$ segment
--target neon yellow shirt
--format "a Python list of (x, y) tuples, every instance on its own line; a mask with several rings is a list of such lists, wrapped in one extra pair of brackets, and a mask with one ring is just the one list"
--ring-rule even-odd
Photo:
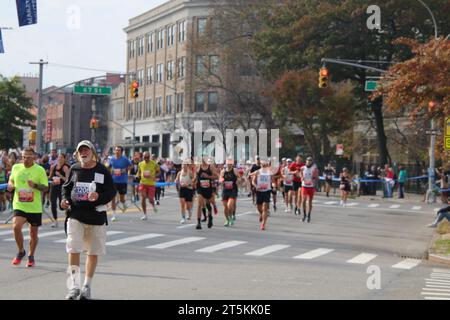
[(139, 166), (140, 176), (141, 180), (140, 181), (141, 184), (149, 186), (155, 186), (156, 184), (156, 179), (155, 181), (156, 173), (157, 169), (159, 169), (159, 166), (155, 161), (151, 160), (147, 163), (144, 161), (140, 162), (138, 166)]
[(20, 163), (13, 166), (9, 180), (14, 182), (15, 189), (14, 192), (13, 209), (22, 211), (26, 213), (42, 213), (42, 207), (41, 192), (35, 188), (31, 188), (28, 184), (28, 180), (32, 180), (36, 184), (48, 186), (48, 179), (44, 168), (36, 164), (29, 168), (25, 168), (24, 164)]

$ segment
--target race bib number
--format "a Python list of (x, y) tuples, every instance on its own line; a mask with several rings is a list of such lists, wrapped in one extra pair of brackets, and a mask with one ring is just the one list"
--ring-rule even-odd
[(291, 179), (286, 179), (285, 182), (285, 184), (290, 185), (292, 184), (293, 180)]
[(53, 184), (56, 185), (60, 185), (61, 183), (61, 178), (59, 177), (53, 177)]
[(34, 198), (34, 194), (33, 190), (29, 189), (22, 189), (18, 191), (19, 195), (19, 202), (33, 202)]
[(313, 185), (313, 181), (309, 179), (307, 180), (305, 180), (303, 181), (305, 185)]
[(114, 169), (114, 176), (121, 176), (122, 174), (122, 170), (120, 169)]
[(210, 186), (210, 180), (200, 180), (200, 186), (203, 188), (209, 188)]
[(75, 201), (88, 201), (88, 198), (90, 183), (85, 183), (77, 182), (73, 190), (74, 198)]
[(225, 181), (224, 184), (225, 189), (229, 190), (233, 189), (233, 181)]
[(147, 170), (148, 171), (144, 171), (143, 174), (144, 178), (148, 179), (151, 178), (151, 172)]
[(260, 183), (259, 186), (259, 190), (265, 190), (269, 189), (269, 184), (267, 183)]
[(182, 187), (188, 187), (189, 185), (189, 184), (185, 182), (181, 182), (180, 185)]

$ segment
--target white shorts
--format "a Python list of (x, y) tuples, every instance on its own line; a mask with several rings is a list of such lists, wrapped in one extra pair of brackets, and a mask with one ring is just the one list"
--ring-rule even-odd
[(106, 255), (106, 249), (105, 245), (106, 241), (106, 226), (90, 225), (84, 224), (74, 219), (69, 218), (67, 224), (67, 232), (66, 253), (87, 253), (87, 255)]

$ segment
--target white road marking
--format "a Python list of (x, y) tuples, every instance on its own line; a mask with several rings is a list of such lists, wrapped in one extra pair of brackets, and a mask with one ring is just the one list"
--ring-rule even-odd
[(388, 208), (392, 209), (396, 209), (400, 207), (400, 205), (392, 205)]
[(303, 259), (310, 260), (327, 254), (334, 251), (334, 249), (319, 248), (294, 257), (292, 258), (297, 259)]
[(359, 255), (350, 260), (347, 261), (347, 263), (361, 264), (365, 264), (374, 259), (378, 255), (366, 253), (363, 253)]
[(225, 249), (234, 247), (247, 243), (246, 241), (228, 241), (215, 245), (211, 246), (196, 250), (196, 252), (209, 253), (211, 253), (219, 251)]
[(413, 205), (412, 210), (419, 210), (423, 207), (419, 206), (414, 206)]
[[(109, 236), (113, 235), (125, 233), (122, 231), (107, 231), (107, 234), (105, 235)], [(55, 243), (66, 243), (67, 238), (66, 240), (66, 238), (64, 239), (53, 241)]]
[(427, 292), (423, 292), (420, 294), (425, 295), (432, 295), (445, 296), (449, 296), (450, 298), (450, 293), (443, 293)]
[(450, 284), (450, 281), (449, 280), (435, 279), (424, 279), (428, 282), (426, 283), (434, 282), (439, 283), (437, 282), (444, 284)]
[(450, 289), (443, 289), (427, 288), (423, 288), (422, 290), (430, 291), (445, 292), (450, 292)]
[(381, 206), (378, 204), (372, 204), (368, 205), (368, 208), (375, 208)]
[(172, 241), (161, 243), (159, 244), (146, 247), (146, 248), (153, 249), (164, 249), (172, 247), (179, 245), (190, 243), (198, 241), (205, 239), (206, 238), (200, 237), (186, 237), (188, 238), (183, 238), (179, 240)]
[(290, 245), (271, 245), (257, 250), (246, 253), (245, 255), (254, 256), (262, 256), (278, 251), (285, 249), (290, 247)]
[[(38, 233), (38, 237), (39, 239), (52, 236), (55, 235), (57, 235), (65, 233), (64, 229), (59, 231), (56, 231), (44, 233)], [(10, 239), (6, 239), (3, 241), (15, 241), (15, 239), (13, 238), (8, 238)], [(22, 239), (26, 240), (30, 240), (30, 236), (26, 236)]]
[(445, 288), (450, 289), (450, 284), (448, 285), (441, 285), (427, 284), (426, 287), (433, 288)]
[(392, 268), (409, 270), (415, 267), (421, 263), (421, 260), (415, 259), (405, 259), (399, 263), (392, 266)]
[(329, 205), (339, 204), (338, 203), (337, 201), (327, 201), (329, 202), (325, 202), (324, 204)]
[[(0, 236), (7, 235), (13, 235), (14, 233), (12, 229), (11, 230), (5, 231), (0, 232)], [(25, 228), (21, 231), (24, 233), (25, 233), (29, 232), (29, 228)]]
[(450, 300), (450, 296), (449, 298), (437, 297), (424, 297), (424, 299), (429, 300)]
[(359, 205), (359, 203), (354, 202), (346, 204), (346, 207), (350, 207)]
[(137, 236), (129, 237), (113, 241), (107, 242), (106, 245), (109, 246), (117, 246), (134, 242), (142, 241), (143, 240), (150, 239), (163, 236), (163, 234), (157, 234), (152, 233), (148, 234), (145, 234)]

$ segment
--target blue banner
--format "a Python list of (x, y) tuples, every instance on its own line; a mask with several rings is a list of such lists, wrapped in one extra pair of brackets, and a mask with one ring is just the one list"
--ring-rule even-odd
[(38, 23), (37, 22), (37, 3), (36, 5), (37, 0), (16, 0), (17, 10), (18, 14), (19, 26), (25, 26)]
[(1, 28), (0, 30), (0, 53), (4, 53), (4, 50), (2, 37)]

